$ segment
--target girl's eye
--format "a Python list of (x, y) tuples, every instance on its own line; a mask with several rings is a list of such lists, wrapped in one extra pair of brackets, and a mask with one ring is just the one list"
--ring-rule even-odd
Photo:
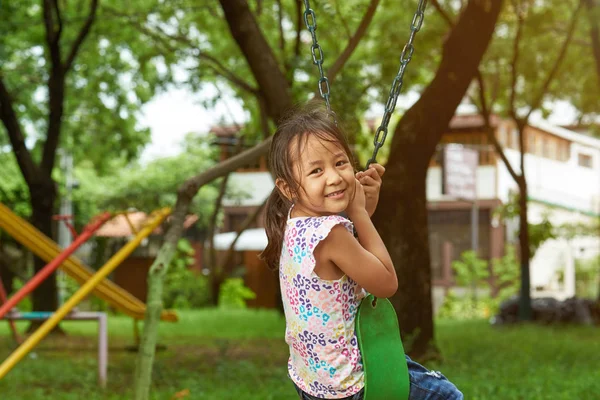
[(311, 175), (314, 174), (321, 172), (323, 170), (320, 168), (316, 168), (310, 172)]
[(337, 162), (336, 165), (337, 166), (341, 166), (347, 164), (347, 161), (345, 160), (341, 160)]

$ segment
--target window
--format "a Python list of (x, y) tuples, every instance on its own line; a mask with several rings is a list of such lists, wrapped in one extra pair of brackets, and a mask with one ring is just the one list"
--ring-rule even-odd
[(561, 141), (559, 145), (559, 160), (562, 161), (568, 161), (570, 157), (570, 146), (569, 142), (565, 141)]
[(537, 134), (531, 130), (526, 132), (527, 144), (526, 152), (530, 153), (531, 154), (535, 154), (535, 150)]
[(553, 160), (558, 160), (558, 147), (557, 149), (558, 144), (556, 139), (552, 138), (549, 140), (548, 147), (548, 157), (552, 159)]
[(582, 167), (589, 168), (593, 168), (592, 156), (580, 153), (578, 155), (578, 165)]
[(542, 135), (541, 135), (537, 138), (536, 142), (536, 146), (534, 154), (538, 155), (539, 156), (544, 156), (544, 149), (545, 137)]

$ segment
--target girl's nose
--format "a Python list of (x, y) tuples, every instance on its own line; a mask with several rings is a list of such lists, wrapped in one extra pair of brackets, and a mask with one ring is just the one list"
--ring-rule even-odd
[(333, 170), (329, 172), (327, 176), (327, 184), (330, 185), (336, 185), (340, 183), (341, 183), (342, 179), (341, 175), (335, 170)]

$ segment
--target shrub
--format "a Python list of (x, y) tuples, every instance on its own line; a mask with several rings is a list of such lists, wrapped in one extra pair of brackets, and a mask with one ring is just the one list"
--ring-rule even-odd
[(243, 309), (247, 307), (246, 300), (255, 298), (256, 294), (252, 290), (245, 286), (242, 278), (228, 278), (221, 284), (218, 303), (220, 308), (235, 309)]
[(585, 260), (577, 260), (575, 266), (576, 292), (577, 296), (584, 298), (597, 298), (598, 296), (600, 267), (600, 257), (592, 258)]
[(194, 255), (194, 250), (190, 243), (185, 239), (181, 239), (178, 243), (176, 252), (165, 278), (163, 296), (164, 308), (186, 309), (203, 307), (208, 305), (210, 301), (208, 278), (190, 269), (195, 262)]

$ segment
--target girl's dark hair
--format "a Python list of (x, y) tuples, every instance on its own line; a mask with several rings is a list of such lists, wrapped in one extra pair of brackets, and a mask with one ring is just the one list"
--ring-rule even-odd
[[(274, 179), (285, 182), (292, 198), (296, 198), (300, 189), (300, 183), (295, 179), (294, 169), (303, 147), (310, 135), (324, 141), (335, 143), (341, 146), (349, 158), (351, 165), (356, 165), (345, 134), (335, 123), (324, 107), (314, 100), (303, 107), (294, 110), (280, 123), (271, 143), (269, 154), (269, 167)], [(288, 213), (292, 203), (276, 186), (267, 200), (265, 228), (268, 241), (267, 246), (260, 256), (272, 270), (278, 268)]]

